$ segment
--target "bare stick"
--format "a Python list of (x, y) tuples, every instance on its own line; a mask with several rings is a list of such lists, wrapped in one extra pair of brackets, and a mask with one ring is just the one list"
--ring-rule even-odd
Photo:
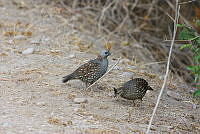
[(160, 101), (162, 94), (166, 84), (169, 71), (169, 68), (171, 56), (174, 43), (174, 42), (176, 35), (177, 28), (176, 24), (177, 24), (179, 16), (180, 5), (178, 5), (178, 0), (176, 0), (176, 14), (174, 24), (174, 29), (173, 38), (172, 40), (170, 49), (168, 58), (167, 65), (166, 73), (164, 78), (164, 82), (163, 84), (159, 95), (155, 106), (150, 120), (149, 123), (146, 133), (147, 134), (149, 134), (153, 119), (155, 114), (158, 107), (158, 105)]
[(87, 86), (86, 90), (93, 86), (94, 85), (104, 77), (118, 64), (121, 58), (119, 58), (115, 64), (109, 69), (111, 70), (109, 70), (100, 78), (88, 87)]
[(98, 23), (99, 32), (101, 29), (101, 23), (103, 19), (104, 15), (106, 11), (107, 10), (111, 7), (114, 2), (115, 2), (117, 1), (112, 1), (108, 6), (104, 8), (103, 6), (102, 12)]
[(158, 62), (154, 62), (145, 64), (139, 65), (141, 66), (145, 66), (157, 64), (164, 63), (166, 63), (166, 61), (162, 61)]
[[(192, 26), (187, 20), (187, 18), (186, 20), (184, 16), (180, 14), (180, 18), (183, 20), (186, 25), (192, 27)], [(165, 2), (167, 2), (170, 7), (171, 7), (174, 12), (175, 12), (176, 9), (174, 7), (172, 3), (168, 0)]]
[(179, 3), (180, 6), (182, 4), (186, 4), (197, 1), (195, 0), (192, 0), (188, 1)]

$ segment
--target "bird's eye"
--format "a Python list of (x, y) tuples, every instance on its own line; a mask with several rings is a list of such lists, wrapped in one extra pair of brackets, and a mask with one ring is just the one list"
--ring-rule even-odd
[(105, 52), (105, 54), (108, 54), (108, 52)]

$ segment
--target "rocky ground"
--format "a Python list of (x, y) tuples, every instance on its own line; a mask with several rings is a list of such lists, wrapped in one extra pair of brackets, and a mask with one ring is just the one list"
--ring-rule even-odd
[[(115, 68), (98, 83), (90, 89), (85, 90), (85, 85), (77, 80), (71, 81), (66, 84), (61, 83), (62, 77), (71, 72), (81, 64), (91, 59), (95, 58), (97, 53), (103, 48), (103, 43), (96, 43), (94, 38), (85, 36), (84, 32), (77, 29), (67, 17), (63, 17), (60, 13), (60, 8), (54, 6), (48, 5), (41, 1), (25, 0), (1, 0), (0, 3), (0, 97), (0, 133), (3, 134), (63, 134), (103, 134), (115, 134), (144, 133), (147, 128), (148, 123), (157, 99), (164, 78), (158, 73), (151, 71), (148, 66), (144, 67), (132, 64), (130, 60), (122, 58)], [(190, 89), (175, 76), (170, 79), (164, 92), (157, 112), (152, 125), (151, 133), (198, 133), (200, 130), (200, 107), (199, 102), (194, 100), (191, 96)], [(146, 94), (143, 101), (139, 107), (133, 107), (132, 102), (118, 98), (113, 98), (113, 87), (117, 87), (125, 81), (129, 80), (132, 77), (144, 77), (155, 90)], [(109, 57), (110, 67), (116, 63), (119, 55), (115, 54)]]

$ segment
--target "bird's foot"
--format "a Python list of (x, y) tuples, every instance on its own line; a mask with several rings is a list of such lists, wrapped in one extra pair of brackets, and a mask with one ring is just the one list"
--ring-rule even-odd
[(142, 99), (141, 101), (136, 103), (137, 102), (133, 101), (133, 107), (140, 107), (142, 103)]

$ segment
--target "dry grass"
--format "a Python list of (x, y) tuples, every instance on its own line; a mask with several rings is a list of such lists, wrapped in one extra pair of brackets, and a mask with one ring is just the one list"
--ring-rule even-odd
[[(61, 83), (62, 76), (72, 72), (76, 68), (87, 60), (94, 58), (96, 53), (92, 50), (99, 50), (98, 45), (94, 43), (90, 45), (88, 39), (83, 36), (87, 31), (84, 26), (89, 18), (83, 20), (81, 24), (79, 19), (81, 19), (87, 9), (81, 10), (84, 12), (78, 12), (78, 7), (73, 8), (64, 4), (69, 11), (64, 8), (58, 8), (55, 6), (44, 4), (42, 0), (38, 5), (39, 0), (29, 4), (30, 1), (16, 0), (11, 1), (1, 0), (9, 3), (0, 8), (2, 15), (2, 33), (12, 30), (14, 34), (9, 36), (1, 35), (2, 39), (1, 50), (2, 57), (0, 85), (1, 85), (1, 100), (2, 111), (0, 115), (2, 117), (0, 123), (4, 129), (2, 133), (13, 133), (13, 131), (24, 133), (64, 133), (89, 133), (93, 134), (98, 133), (142, 133), (146, 130), (149, 118), (156, 101), (155, 99), (159, 93), (160, 85), (163, 81), (157, 72), (151, 72), (150, 66), (160, 64), (166, 63), (166, 59), (160, 61), (139, 62), (131, 57), (128, 57), (132, 60), (127, 60), (125, 55), (119, 53), (134, 51), (131, 48), (145, 49), (144, 42), (135, 37), (136, 41), (132, 43), (129, 39), (125, 40), (125, 36), (121, 36), (116, 34), (113, 40), (119, 41), (123, 40), (120, 47), (114, 46), (113, 54), (109, 59), (110, 65), (114, 65), (121, 54), (122, 58), (115, 68), (111, 71), (100, 81), (100, 87), (98, 84), (92, 87), (93, 92), (84, 95), (84, 90), (80, 90), (85, 87), (78, 81), (72, 81), (66, 84)], [(199, 121), (199, 106), (196, 102), (197, 109), (188, 109), (188, 105), (184, 106), (181, 101), (177, 101), (165, 95), (161, 98), (162, 105), (160, 105), (154, 120), (151, 131), (158, 133), (164, 133), (169, 131), (183, 133), (192, 132), (197, 133), (199, 129), (198, 123)], [(132, 107), (131, 102), (117, 98), (112, 97), (113, 91), (113, 87), (118, 87), (128, 79), (122, 73), (129, 72), (135, 77), (141, 77), (147, 80), (155, 90), (154, 92), (148, 92), (145, 97), (141, 107)], [(183, 83), (176, 83), (177, 77), (175, 76), (169, 84), (168, 89), (178, 92), (183, 97), (185, 102), (192, 100), (190, 95), (186, 92), (181, 92), (188, 90)], [(76, 105), (72, 102), (74, 97), (83, 97), (88, 99), (88, 103)], [(29, 47), (34, 47), (36, 51), (32, 54), (28, 55), (22, 55), (21, 51)], [(97, 26), (97, 34), (92, 36), (98, 36), (108, 40), (103, 31), (100, 27), (100, 33)], [(32, 31), (31, 37), (23, 35), (23, 38), (17, 38), (21, 36), (21, 31)], [(4, 15), (5, 10), (11, 14), (10, 19)], [(21, 27), (15, 25), (17, 21), (22, 22)], [(67, 15), (59, 13), (63, 10), (69, 13)], [(91, 25), (90, 29), (95, 31), (95, 27)], [(107, 15), (109, 8), (105, 11), (104, 15)], [(91, 24), (95, 24), (95, 21), (91, 19)], [(151, 10), (154, 11), (154, 5)], [(18, 14), (22, 12), (22, 9), (24, 14)], [(25, 24), (29, 24), (26, 28)]]
[[(66, 0), (54, 0), (53, 3), (62, 8), (63, 8), (62, 12), (64, 16), (66, 15), (67, 17), (72, 16), (71, 21), (75, 24), (71, 27), (78, 29), (94, 36), (93, 33), (96, 33), (97, 38), (105, 40), (113, 40), (116, 44), (120, 44), (117, 42), (121, 42), (119, 47), (115, 51), (122, 53), (126, 57), (130, 59), (136, 55), (138, 55), (137, 52), (133, 52), (137, 54), (130, 53), (127, 49), (132, 50), (136, 48), (135, 44), (140, 44), (140, 49), (145, 49), (148, 56), (144, 58), (154, 57), (153, 58), (154, 61), (164, 61), (167, 59), (170, 45), (169, 42), (165, 42), (164, 40), (172, 38), (173, 32), (173, 24), (171, 20), (174, 18), (175, 6), (175, 1), (171, 0), (164, 1), (160, 0), (141, 0), (143, 1), (137, 0), (134, 1), (130, 0), (77, 0), (72, 1)], [(187, 82), (191, 82), (193, 80), (193, 76), (186, 70), (186, 66), (191, 65), (192, 63), (191, 53), (188, 51), (186, 55), (184, 51), (180, 51), (178, 47), (182, 44), (176, 43), (173, 52), (170, 68), (172, 72), (178, 75), (182, 78)], [(186, 4), (184, 0), (179, 0), (182, 7), (180, 11), (180, 16), (179, 23), (184, 23), (192, 27), (191, 20), (196, 16), (192, 16), (191, 6), (195, 8), (200, 3), (197, 1), (190, 1)], [(184, 13), (187, 12), (187, 15)]]

